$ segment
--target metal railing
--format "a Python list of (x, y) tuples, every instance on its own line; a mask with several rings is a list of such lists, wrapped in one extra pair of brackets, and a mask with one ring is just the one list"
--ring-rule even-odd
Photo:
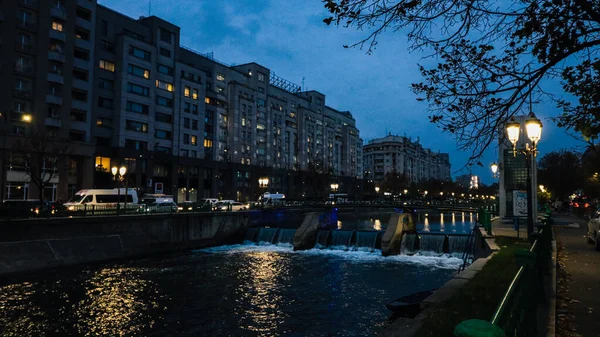
[(547, 271), (548, 263), (551, 258), (551, 252), (552, 230), (550, 226), (538, 226), (539, 231), (532, 234), (530, 238), (535, 240), (529, 249), (517, 250), (515, 254), (516, 261), (519, 268), (517, 272), (489, 322), (474, 320), (463, 321), (455, 328), (455, 336), (458, 330), (462, 332), (461, 336), (481, 336), (485, 335), (480, 329), (479, 333), (471, 329), (470, 334), (464, 335), (465, 328), (471, 325), (476, 325), (481, 329), (485, 326), (488, 332), (497, 332), (500, 328), (506, 336), (515, 337), (529, 337), (538, 335), (538, 328), (541, 324), (540, 319), (544, 319), (545, 315), (538, 315), (538, 309), (544, 302), (546, 298), (544, 291), (544, 275)]
[(475, 253), (475, 229), (472, 229), (465, 245), (465, 248), (462, 255), (462, 259), (463, 263), (461, 265), (458, 270), (458, 274), (459, 273), (467, 268), (466, 267), (469, 265), (469, 260), (470, 260), (474, 259)]

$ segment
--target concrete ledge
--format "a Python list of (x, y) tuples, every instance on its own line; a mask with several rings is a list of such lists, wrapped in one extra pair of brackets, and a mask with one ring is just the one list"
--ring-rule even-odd
[(423, 304), (427, 307), (440, 307), (443, 303), (447, 301), (461, 288), (466, 284), (469, 280), (455, 277), (446, 283), (439, 289), (423, 301)]

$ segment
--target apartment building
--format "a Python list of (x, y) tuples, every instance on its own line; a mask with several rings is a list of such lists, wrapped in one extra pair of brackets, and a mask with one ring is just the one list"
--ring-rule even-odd
[(447, 181), (451, 180), (450, 173), (450, 162), (448, 153), (437, 153), (427, 149), (423, 148), (418, 139), (414, 142), (409, 138), (402, 136), (389, 135), (385, 137), (371, 140), (363, 147), (363, 159), (365, 179), (381, 182), (387, 173), (395, 172), (401, 174), (405, 174), (410, 181), (415, 183), (432, 179)]
[[(306, 180), (302, 173), (312, 170), (329, 174), (337, 180), (348, 180), (347, 186), (356, 186), (352, 179), (362, 178), (362, 141), (350, 112), (337, 110), (326, 105), (326, 96), (316, 91), (301, 91), (300, 87), (273, 74), (270, 69), (255, 63), (232, 66), (180, 45), (180, 27), (154, 16), (134, 19), (88, 0), (66, 1), (20, 0), (0, 3), (0, 23), (3, 45), (0, 51), (2, 69), (7, 69), (7, 77), (0, 85), (9, 86), (0, 92), (1, 125), (4, 131), (2, 166), (6, 171), (3, 198), (35, 198), (28, 189), (29, 181), (15, 151), (11, 151), (11, 142), (27, 139), (35, 134), (34, 130), (44, 130), (57, 142), (68, 142), (70, 146), (64, 169), (54, 168), (58, 173), (50, 182), (54, 191), (46, 199), (67, 199), (76, 189), (111, 187), (124, 183), (143, 192), (160, 192), (174, 194), (178, 200), (193, 200), (220, 195), (232, 199), (254, 199), (258, 192), (258, 177), (270, 177), (269, 190), (300, 195)], [(127, 166), (125, 182), (116, 181), (109, 168), (115, 166)]]

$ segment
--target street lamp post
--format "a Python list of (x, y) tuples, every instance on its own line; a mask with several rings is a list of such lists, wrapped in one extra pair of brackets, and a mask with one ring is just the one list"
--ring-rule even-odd
[(537, 145), (541, 138), (542, 124), (540, 120), (536, 118), (532, 111), (525, 123), (527, 136), (532, 144), (526, 143), (524, 148), (517, 149), (517, 143), (521, 126), (522, 125), (513, 119), (506, 126), (507, 135), (509, 140), (513, 146), (513, 151), (514, 157), (518, 153), (525, 155), (526, 159), (527, 173), (527, 230), (528, 234), (532, 234), (534, 225), (533, 214), (532, 175), (531, 177), (532, 164), (532, 160), (537, 154)]
[(376, 198), (378, 202), (379, 200), (379, 194), (380, 188), (379, 186), (375, 186)]
[[(116, 184), (117, 179), (119, 180), (121, 182), (125, 181), (125, 202), (124, 206), (126, 209), (127, 199), (127, 182), (125, 178), (125, 175), (128, 169), (124, 166), (120, 167), (122, 168), (118, 168), (114, 165), (111, 169), (111, 173), (113, 174), (113, 180)], [(118, 185), (117, 189), (118, 191), (117, 214), (119, 213), (120, 205), (120, 188)], [(119, 177), (117, 178), (117, 175), (118, 173)]]
[(491, 170), (493, 174), (493, 178), (498, 178), (498, 169), (499, 167), (497, 163), (493, 162), (490, 166)]

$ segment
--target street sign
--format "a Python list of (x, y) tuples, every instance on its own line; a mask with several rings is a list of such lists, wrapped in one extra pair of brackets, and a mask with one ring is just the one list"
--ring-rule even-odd
[(164, 192), (163, 183), (158, 182), (156, 183), (155, 184), (155, 189), (154, 193), (157, 194), (162, 194)]
[(518, 217), (516, 216), (523, 217), (527, 217), (527, 191), (521, 190), (514, 190), (513, 193), (513, 216)]

